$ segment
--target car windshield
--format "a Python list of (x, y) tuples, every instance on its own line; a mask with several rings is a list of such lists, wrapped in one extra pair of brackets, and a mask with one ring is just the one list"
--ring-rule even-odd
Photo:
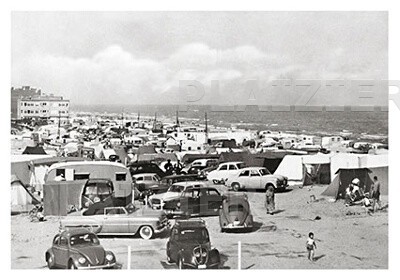
[(178, 239), (182, 241), (186, 241), (191, 240), (195, 242), (205, 242), (209, 241), (209, 237), (208, 232), (206, 229), (202, 228), (195, 228), (191, 229), (182, 229), (179, 233)]
[(244, 210), (244, 209), (243, 205), (239, 204), (235, 204), (231, 205), (228, 207), (228, 211), (231, 212), (243, 212)]
[(70, 241), (71, 246), (90, 245), (98, 245), (99, 243), (99, 241), (97, 237), (93, 234), (80, 234), (82, 235), (77, 235), (71, 236)]
[(266, 169), (260, 169), (259, 171), (262, 176), (272, 174)]
[(172, 185), (169, 189), (168, 191), (171, 192), (175, 192), (180, 193), (184, 190), (184, 186), (178, 185)]

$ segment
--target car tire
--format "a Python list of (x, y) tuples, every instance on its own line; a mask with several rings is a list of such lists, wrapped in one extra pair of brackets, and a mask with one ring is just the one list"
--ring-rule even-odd
[(147, 225), (146, 226), (142, 226), (139, 230), (139, 234), (141, 238), (147, 240), (152, 238), (154, 233), (154, 231), (152, 227)]
[(54, 267), (54, 258), (49, 254), (48, 256), (47, 254), (46, 260), (47, 266), (49, 269), (53, 269)]
[(211, 181), (214, 183), (212, 184), (216, 184), (215, 185), (219, 183), (219, 181), (215, 179)]
[(240, 190), (240, 184), (238, 183), (233, 183), (232, 185), (232, 189), (236, 192)]
[(183, 260), (181, 256), (178, 258), (178, 269), (180, 269), (181, 270), (186, 268), (183, 262)]
[(68, 269), (74, 270), (78, 268), (76, 267), (74, 262), (71, 260), (70, 260), (68, 264)]

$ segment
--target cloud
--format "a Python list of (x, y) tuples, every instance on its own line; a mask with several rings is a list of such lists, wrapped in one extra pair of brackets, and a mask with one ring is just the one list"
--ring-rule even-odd
[(47, 55), (37, 53), (16, 61), (12, 62), (12, 86), (25, 85), (30, 85), (42, 88), (43, 92), (63, 95), (76, 104), (159, 104), (172, 103), (179, 100), (178, 89), (180, 80), (196, 80), (208, 86), (214, 79), (220, 82), (220, 95), (223, 100), (230, 96), (237, 86), (245, 84), (249, 80), (291, 79), (314, 78), (324, 78), (335, 79), (354, 76), (362, 78), (367, 78), (379, 75), (367, 62), (357, 60), (349, 62), (349, 57), (353, 55), (342, 48), (333, 49), (325, 59), (318, 58), (306, 64), (293, 63), (293, 58), (264, 52), (253, 46), (247, 45), (224, 49), (214, 49), (203, 43), (193, 43), (184, 45), (164, 59), (150, 59), (136, 53), (127, 51), (118, 45), (112, 45), (98, 52), (91, 57), (76, 58), (67, 56)]

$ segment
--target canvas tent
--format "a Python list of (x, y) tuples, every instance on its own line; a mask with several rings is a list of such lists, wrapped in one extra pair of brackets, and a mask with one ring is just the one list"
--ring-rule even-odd
[(370, 175), (371, 171), (367, 168), (341, 168), (336, 172), (334, 180), (331, 183), (321, 195), (333, 197), (335, 199), (344, 198), (346, 189), (351, 183), (354, 178), (358, 178), (361, 181), (360, 186), (365, 186), (365, 192), (369, 192), (372, 181)]
[(40, 202), (34, 197), (32, 195), (27, 189), (21, 181), (15, 175), (11, 175), (11, 213), (17, 213), (24, 212), (28, 211), (32, 204), (35, 204)]
[(304, 186), (316, 184), (330, 184), (331, 180), (331, 169), (330, 171), (331, 163), (331, 155), (327, 154), (317, 154), (311, 155), (303, 156), (302, 160), (303, 168), (303, 184)]
[(289, 180), (298, 181), (302, 181), (303, 177), (302, 156), (296, 155), (286, 155), (274, 173), (288, 177)]
[(42, 155), (46, 155), (46, 153), (42, 146), (37, 146), (31, 147), (33, 146), (27, 146), (23, 152), (22, 154), (31, 154)]

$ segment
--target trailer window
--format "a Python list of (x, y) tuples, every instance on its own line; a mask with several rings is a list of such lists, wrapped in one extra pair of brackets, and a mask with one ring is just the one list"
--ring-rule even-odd
[(75, 173), (74, 176), (74, 180), (85, 180), (89, 179), (90, 174), (88, 173)]
[(116, 181), (126, 181), (126, 173), (116, 173)]

